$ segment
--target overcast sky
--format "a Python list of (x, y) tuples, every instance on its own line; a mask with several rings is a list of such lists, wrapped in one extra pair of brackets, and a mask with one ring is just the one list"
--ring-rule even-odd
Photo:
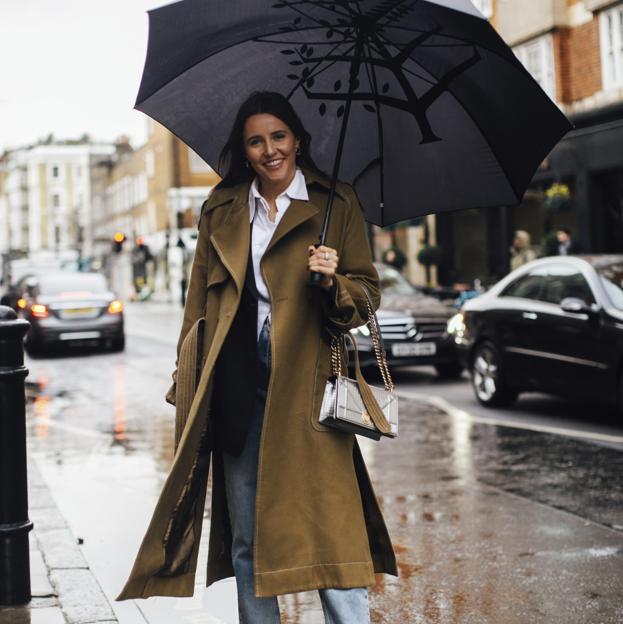
[(122, 134), (129, 135), (135, 147), (145, 140), (145, 117), (142, 113), (132, 110), (140, 79), (146, 50), (148, 23), (147, 10), (167, 2), (152, 0), (0, 0), (0, 154), (4, 149), (31, 143), (52, 133), (58, 138), (76, 138), (88, 131), (95, 139), (112, 140)]

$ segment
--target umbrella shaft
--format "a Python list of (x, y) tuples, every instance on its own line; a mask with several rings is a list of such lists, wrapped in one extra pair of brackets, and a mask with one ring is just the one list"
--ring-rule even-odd
[(348, 96), (346, 101), (334, 164), (329, 192), (327, 200), (327, 206), (324, 217), (322, 229), (319, 239), (319, 245), (325, 245), (338, 176), (341, 159), (352, 100), (352, 95), (355, 87), (355, 83), (361, 62), (362, 42), (361, 38), (359, 37), (355, 47), (354, 56), (350, 69), (349, 86)]

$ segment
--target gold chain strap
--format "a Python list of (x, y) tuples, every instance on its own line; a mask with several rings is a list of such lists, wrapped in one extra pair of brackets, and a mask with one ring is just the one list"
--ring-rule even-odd
[(389, 392), (393, 391), (395, 388), (389, 369), (385, 352), (381, 347), (380, 332), (368, 293), (366, 291), (366, 301), (368, 313), (368, 324), (370, 328), (371, 336), (377, 362), (384, 383), (385, 389)]
[(331, 354), (332, 374), (337, 377), (337, 376), (341, 376), (341, 361), (340, 350), (339, 346), (342, 339), (341, 337), (333, 337), (331, 344)]
[[(367, 323), (369, 327), (376, 359), (384, 384), (385, 390), (392, 393), (395, 388), (389, 369), (385, 353), (381, 346), (380, 333), (370, 298), (364, 287), (368, 317)], [(342, 374), (340, 348), (343, 341), (343, 337), (334, 337), (331, 343), (331, 352), (332, 374), (337, 377)]]

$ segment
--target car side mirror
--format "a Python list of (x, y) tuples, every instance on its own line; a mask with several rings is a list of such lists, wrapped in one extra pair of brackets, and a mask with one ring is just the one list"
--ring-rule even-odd
[(577, 314), (585, 314), (590, 315), (594, 311), (591, 305), (587, 304), (586, 302), (579, 298), (573, 297), (567, 297), (562, 300), (560, 304), (561, 309), (565, 312)]

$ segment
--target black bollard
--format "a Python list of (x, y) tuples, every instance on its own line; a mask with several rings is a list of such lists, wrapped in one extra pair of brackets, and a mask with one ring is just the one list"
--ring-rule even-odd
[(24, 365), (23, 338), (30, 325), (26, 320), (18, 319), (14, 309), (0, 305), (0, 605), (16, 605), (28, 603), (31, 599), (28, 533), (33, 526), (28, 516), (26, 442), (25, 407), (25, 395), (24, 380), (29, 371)]

